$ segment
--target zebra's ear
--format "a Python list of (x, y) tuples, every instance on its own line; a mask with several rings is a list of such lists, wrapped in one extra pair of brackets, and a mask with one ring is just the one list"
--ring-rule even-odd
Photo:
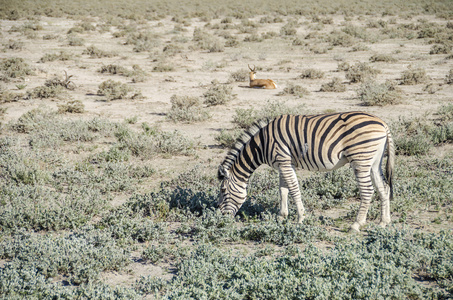
[(218, 171), (218, 179), (220, 180), (224, 180), (222, 179), (228, 178), (228, 172), (223, 165), (220, 165)]

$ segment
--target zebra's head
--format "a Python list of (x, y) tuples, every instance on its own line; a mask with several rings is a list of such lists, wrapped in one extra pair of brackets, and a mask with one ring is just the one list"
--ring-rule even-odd
[(246, 185), (242, 182), (237, 180), (235, 176), (230, 173), (230, 170), (226, 169), (223, 165), (219, 165), (218, 178), (221, 181), (218, 205), (222, 213), (227, 214), (235, 215), (245, 201), (246, 199)]

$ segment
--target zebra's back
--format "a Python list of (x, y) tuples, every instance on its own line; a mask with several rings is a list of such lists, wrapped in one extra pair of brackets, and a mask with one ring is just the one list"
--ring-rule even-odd
[(303, 116), (291, 115), (283, 115), (271, 121), (265, 129), (267, 142), (276, 145), (267, 147), (268, 151), (274, 152), (266, 155), (274, 159), (268, 164), (276, 166), (286, 157), (290, 156), (294, 165), (308, 170), (325, 171), (335, 169), (342, 166), (348, 162), (356, 162), (371, 158), (386, 138), (388, 133), (388, 127), (382, 120), (375, 116), (361, 112), (349, 112), (332, 114)]

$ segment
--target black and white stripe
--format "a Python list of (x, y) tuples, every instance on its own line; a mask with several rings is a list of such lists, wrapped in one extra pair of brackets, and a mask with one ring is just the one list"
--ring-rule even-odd
[[(238, 141), (230, 151), (219, 168), (219, 178), (222, 182), (219, 203), (221, 211), (235, 214), (245, 201), (247, 184), (252, 173), (262, 164), (266, 164), (279, 170), (281, 204), (280, 215), (285, 218), (288, 214), (287, 197), (289, 193), (294, 200), (297, 207), (299, 222), (303, 221), (304, 211), (295, 168), (317, 171), (327, 171), (336, 169), (349, 163), (353, 169), (360, 189), (361, 202), (356, 221), (350, 228), (358, 231), (361, 225), (365, 224), (367, 214), (374, 191), (373, 183), (381, 197), (381, 226), (386, 226), (390, 221), (390, 201), (392, 197), (392, 176), (394, 161), (394, 146), (388, 126), (379, 118), (364, 112), (348, 112), (331, 114), (302, 116), (284, 115), (267, 122), (261, 121), (253, 125)], [(386, 177), (382, 171), (382, 162), (386, 152), (388, 156), (386, 167)]]

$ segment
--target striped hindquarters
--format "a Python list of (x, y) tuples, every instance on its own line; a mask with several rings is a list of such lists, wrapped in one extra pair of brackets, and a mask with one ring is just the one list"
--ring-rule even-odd
[(378, 148), (386, 141), (387, 133), (387, 127), (383, 121), (372, 115), (361, 112), (340, 113), (311, 116), (300, 116), (284, 115), (275, 119), (269, 124), (270, 136), (279, 146), (280, 154), (274, 152), (274, 164), (279, 162), (278, 156), (285, 157), (291, 157), (295, 166), (309, 170), (326, 171), (338, 168), (347, 162), (358, 163), (374, 157)]

